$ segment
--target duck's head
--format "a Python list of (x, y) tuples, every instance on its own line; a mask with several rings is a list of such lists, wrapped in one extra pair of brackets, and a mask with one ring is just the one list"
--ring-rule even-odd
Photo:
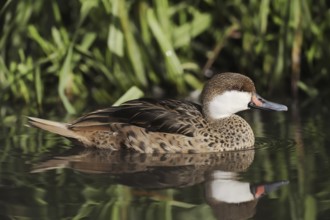
[(201, 99), (203, 108), (203, 112), (206, 118), (210, 120), (214, 120), (223, 118), (228, 117), (234, 113), (252, 108), (264, 109), (265, 110), (283, 111), (287, 111), (287, 106), (267, 101), (258, 95), (255, 88), (254, 84), (252, 80), (246, 76), (236, 73), (223, 73), (213, 76), (206, 84), (203, 90)]

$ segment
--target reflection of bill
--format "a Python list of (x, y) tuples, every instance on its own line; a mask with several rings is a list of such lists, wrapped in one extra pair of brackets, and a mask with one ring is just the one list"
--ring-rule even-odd
[(289, 183), (288, 181), (281, 181), (263, 184), (252, 185), (248, 182), (242, 182), (238, 180), (238, 175), (234, 172), (214, 171), (210, 173), (206, 179), (205, 186), (206, 199), (208, 203), (212, 208), (217, 219), (247, 219), (252, 217), (255, 213), (255, 209), (258, 199), (264, 195), (272, 192), (280, 187)]

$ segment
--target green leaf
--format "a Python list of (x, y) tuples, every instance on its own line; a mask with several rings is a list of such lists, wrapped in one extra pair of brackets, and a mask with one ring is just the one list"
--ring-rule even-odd
[(173, 44), (175, 48), (178, 48), (184, 46), (189, 45), (191, 39), (197, 36), (205, 31), (210, 28), (211, 22), (211, 16), (208, 14), (204, 13), (194, 12), (194, 17), (192, 22), (186, 23), (180, 26), (175, 28), (173, 31)]
[(127, 10), (123, 1), (119, 1), (120, 14), (120, 18), (122, 25), (123, 30), (126, 41), (126, 46), (128, 54), (129, 60), (131, 61), (134, 71), (135, 74), (140, 83), (144, 86), (146, 86), (147, 82), (146, 75), (145, 77), (145, 72), (141, 54), (138, 47), (137, 43), (133, 35), (132, 28), (130, 27), (129, 18), (127, 12)]
[(120, 57), (123, 57), (124, 53), (124, 39), (122, 31), (117, 28), (115, 24), (112, 23), (110, 26), (109, 31), (108, 39), (107, 44), (110, 51)]
[(12, 1), (13, 0), (7, 0), (3, 6), (1, 7), (0, 12), (0, 16), (2, 16), (2, 15), (5, 11), (9, 5)]
[(35, 87), (36, 91), (37, 101), (38, 106), (41, 106), (43, 97), (43, 86), (41, 78), (40, 69), (39, 65), (37, 68), (36, 66), (35, 73), (35, 80), (34, 78)]
[(53, 47), (52, 44), (43, 38), (42, 37), (39, 33), (37, 29), (34, 25), (29, 25), (28, 27), (28, 31), (29, 37), (36, 41), (45, 53), (48, 54), (52, 52), (53, 51)]
[(95, 33), (91, 32), (92, 33), (87, 33), (85, 34), (81, 44), (79, 45), (82, 50), (87, 52), (87, 51), (91, 46), (94, 42), (97, 36)]
[(80, 19), (81, 23), (86, 17), (89, 13), (91, 9), (98, 6), (99, 2), (100, 1), (94, 0), (80, 0), (81, 4), (82, 4), (80, 12), (80, 16), (81, 20)]
[(269, 12), (270, 11), (269, 8), (270, 7), (269, 2), (271, 1), (267, 0), (262, 0), (260, 6), (260, 32), (263, 34), (265, 34), (267, 29), (268, 18)]
[(177, 81), (180, 85), (180, 79), (182, 83), (182, 78), (183, 70), (180, 62), (170, 42), (166, 37), (165, 33), (164, 32), (161, 28), (156, 18), (153, 10), (149, 9), (147, 12), (147, 17), (149, 26), (157, 41), (161, 49), (163, 56), (165, 57), (169, 73), (170, 78), (173, 82)]
[(62, 38), (61, 37), (60, 31), (55, 27), (52, 27), (51, 32), (52, 30), (52, 36), (56, 45), (56, 46), (58, 49), (62, 49), (66, 47), (65, 46)]
[(304, 211), (304, 219), (307, 220), (312, 220), (317, 219), (317, 203), (315, 198), (311, 195), (307, 195), (305, 198)]
[(187, 73), (185, 75), (184, 73), (184, 78), (187, 83), (195, 89), (202, 89), (203, 87), (203, 83), (200, 82), (194, 75)]
[(53, 14), (54, 14), (54, 18), (56, 22), (61, 22), (62, 18), (61, 20), (61, 13), (59, 8), (58, 3), (57, 1), (51, 1)]
[[(155, 9), (157, 17), (159, 21), (160, 28), (163, 30), (169, 30), (173, 29), (171, 27), (168, 10), (169, 7), (167, 6), (169, 5), (168, 0), (155, 0), (153, 1), (155, 6), (153, 8)], [(166, 38), (170, 39), (171, 35), (171, 33), (172, 32), (168, 31), (165, 32), (164, 33), (166, 37)]]
[(113, 106), (117, 106), (127, 101), (140, 98), (144, 96), (143, 90), (142, 92), (139, 88), (135, 87), (137, 86), (132, 86), (129, 90), (116, 101), (113, 105)]
[(74, 108), (70, 103), (68, 99), (65, 94), (65, 91), (68, 83), (71, 79), (70, 74), (71, 76), (71, 64), (73, 53), (73, 45), (70, 45), (69, 49), (68, 49), (66, 57), (62, 66), (60, 70), (59, 77), (59, 83), (58, 90), (60, 98), (63, 103), (65, 108), (70, 114), (74, 114), (75, 113), (75, 109)]
[(311, 97), (315, 98), (319, 93), (317, 89), (309, 86), (303, 82), (302, 81), (298, 81), (298, 88), (305, 92), (307, 94)]
[(119, 5), (121, 0), (115, 0), (111, 3), (113, 3), (112, 8), (112, 19), (109, 29), (108, 37), (107, 41), (108, 49), (113, 53), (120, 57), (124, 57), (124, 35), (122, 31), (119, 27), (120, 27), (118, 11), (119, 11)]

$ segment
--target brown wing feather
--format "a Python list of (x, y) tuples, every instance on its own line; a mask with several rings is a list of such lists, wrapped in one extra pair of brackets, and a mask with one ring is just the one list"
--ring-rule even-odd
[(193, 125), (192, 121), (196, 121), (196, 119), (202, 119), (201, 107), (198, 105), (190, 102), (167, 99), (162, 100), (144, 99), (139, 99), (124, 103), (123, 105), (116, 107), (112, 107), (92, 112), (76, 120), (68, 126), (72, 129), (78, 129), (83, 127), (96, 126), (106, 126), (112, 123), (123, 123), (137, 126), (145, 128), (149, 131), (157, 132), (174, 133), (182, 134), (188, 136), (193, 136), (196, 128)]

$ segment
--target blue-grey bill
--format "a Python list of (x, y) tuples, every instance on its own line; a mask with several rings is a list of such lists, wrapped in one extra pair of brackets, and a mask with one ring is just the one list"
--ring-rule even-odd
[(265, 110), (282, 111), (286, 111), (288, 110), (287, 106), (277, 103), (268, 101), (264, 99), (260, 96), (258, 94), (254, 94), (250, 103), (249, 102), (249, 107), (259, 109)]

